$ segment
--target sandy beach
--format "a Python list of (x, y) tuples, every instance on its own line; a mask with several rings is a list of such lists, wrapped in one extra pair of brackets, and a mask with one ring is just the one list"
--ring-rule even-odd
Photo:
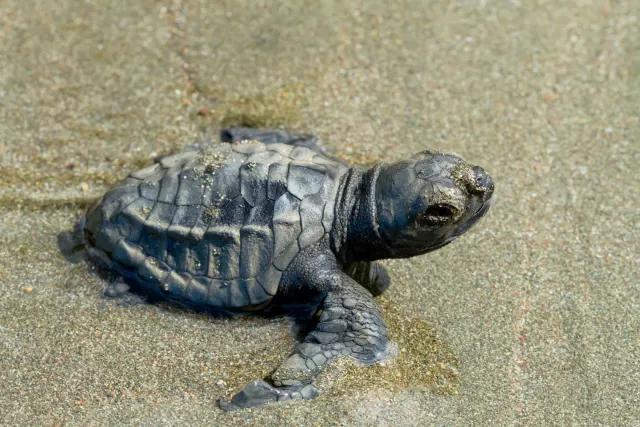
[[(0, 425), (279, 425), (414, 426), (437, 425), (639, 425), (640, 417), (640, 4), (634, 0), (562, 2), (534, 1), (283, 1), (59, 1), (5, 0), (0, 5)], [(343, 361), (322, 375), (320, 398), (229, 413), (221, 412), (214, 402), (275, 369), (294, 346), (293, 322), (286, 318), (220, 319), (163, 305), (125, 304), (102, 297), (105, 282), (84, 262), (70, 263), (58, 250), (58, 234), (69, 230), (89, 205), (127, 174), (191, 143), (216, 138), (221, 127), (234, 123), (314, 132), (338, 157), (359, 165), (398, 160), (428, 148), (457, 154), (489, 171), (497, 187), (490, 215), (455, 243), (425, 256), (385, 262), (394, 283), (379, 301), (399, 355), (383, 365), (364, 369)]]

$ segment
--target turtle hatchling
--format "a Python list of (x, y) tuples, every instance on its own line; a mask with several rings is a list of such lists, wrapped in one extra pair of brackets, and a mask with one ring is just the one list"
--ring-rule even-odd
[(82, 234), (88, 255), (118, 277), (106, 291), (114, 295), (129, 288), (157, 299), (164, 299), (201, 310), (229, 313), (255, 312), (296, 305), (312, 306), (308, 331), (285, 361), (268, 376), (249, 383), (228, 401), (218, 401), (224, 410), (257, 406), (268, 402), (315, 398), (319, 392), (313, 380), (338, 357), (350, 357), (366, 365), (380, 361), (387, 353), (387, 330), (374, 298), (389, 286), (390, 278), (378, 259), (414, 257), (443, 247), (465, 232), (488, 211), (494, 185), (487, 172), (455, 155), (423, 151), (408, 160), (377, 164), (369, 168), (352, 167), (327, 154), (316, 137), (279, 130), (240, 128), (223, 129), (220, 141), (189, 146), (181, 153), (162, 158), (156, 164), (133, 173), (109, 191), (90, 209), (82, 222)]

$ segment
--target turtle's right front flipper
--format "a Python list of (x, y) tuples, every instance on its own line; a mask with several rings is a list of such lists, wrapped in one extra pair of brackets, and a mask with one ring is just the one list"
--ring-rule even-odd
[(251, 382), (228, 402), (220, 402), (221, 409), (230, 410), (258, 406), (264, 403), (294, 399), (308, 399), (316, 397), (319, 391), (313, 386), (314, 379), (333, 361), (342, 356), (349, 356), (365, 364), (371, 364), (384, 358), (387, 342), (387, 331), (378, 309), (370, 293), (342, 271), (337, 271), (329, 274), (326, 278), (331, 283), (320, 283), (319, 286), (328, 290), (319, 310), (319, 320), (315, 327), (295, 349), (285, 362), (265, 380)]
[(374, 297), (380, 295), (389, 287), (391, 281), (388, 273), (383, 265), (377, 261), (358, 261), (350, 264), (345, 268), (345, 272), (355, 280), (370, 291)]

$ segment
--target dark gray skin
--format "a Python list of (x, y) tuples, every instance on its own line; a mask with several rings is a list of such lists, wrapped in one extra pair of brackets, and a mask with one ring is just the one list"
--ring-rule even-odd
[[(217, 143), (214, 152), (208, 147), (163, 159), (160, 166), (137, 172), (105, 195), (101, 202), (88, 213), (84, 227), (85, 242), (90, 256), (121, 275), (128, 283), (149, 294), (199, 308), (231, 312), (259, 311), (280, 305), (299, 304), (317, 305), (317, 322), (284, 363), (265, 379), (251, 382), (229, 401), (220, 401), (221, 408), (228, 410), (257, 406), (268, 402), (314, 398), (319, 392), (313, 384), (317, 375), (336, 359), (345, 355), (369, 365), (386, 357), (387, 331), (374, 298), (389, 286), (389, 276), (377, 260), (389, 258), (407, 258), (438, 249), (468, 230), (488, 210), (494, 184), (481, 167), (469, 165), (457, 156), (423, 151), (411, 160), (373, 166), (366, 170), (345, 165), (327, 155), (313, 136), (270, 130), (235, 128), (223, 130), (221, 137), (232, 149)], [(116, 295), (126, 288), (120, 280), (107, 289), (107, 294)], [(216, 189), (232, 196), (215, 197)], [(189, 202), (197, 191), (197, 202)], [(245, 146), (245, 140), (259, 141)]]

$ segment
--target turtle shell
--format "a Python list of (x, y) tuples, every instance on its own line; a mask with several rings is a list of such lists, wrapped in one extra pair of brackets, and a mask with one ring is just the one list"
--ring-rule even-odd
[(348, 171), (347, 167), (309, 148), (280, 144), (266, 144), (256, 141), (193, 146), (181, 153), (163, 158), (160, 162), (134, 173), (104, 195), (101, 201), (86, 215), (85, 234), (90, 253), (104, 261), (117, 272), (149, 291), (158, 292), (170, 299), (221, 309), (249, 309), (264, 306), (276, 295), (283, 272), (302, 249), (324, 238), (332, 227), (336, 195), (340, 178)]

